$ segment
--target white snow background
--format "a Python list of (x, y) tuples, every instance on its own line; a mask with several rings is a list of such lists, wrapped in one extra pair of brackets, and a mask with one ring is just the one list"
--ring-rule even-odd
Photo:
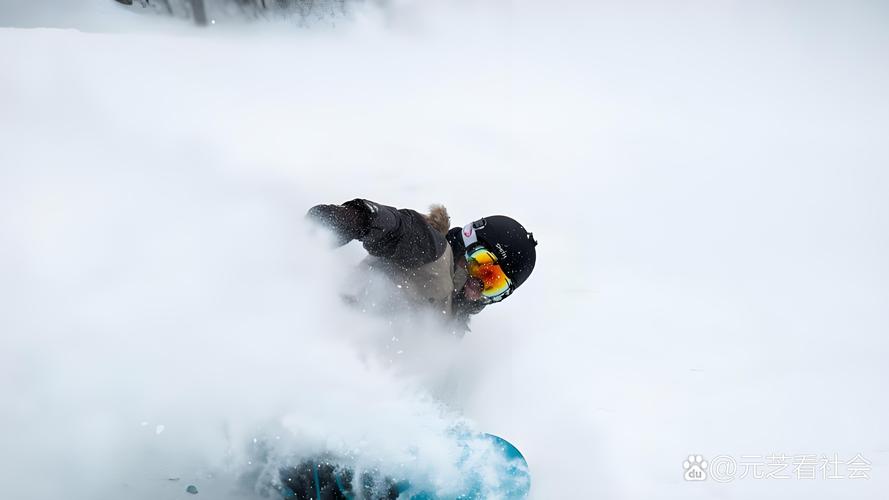
[[(299, 28), (287, 23), (215, 26), (203, 30), (167, 19), (134, 15), (108, 1), (58, 11), (46, 6), (0, 5), (0, 176), (0, 485), (3, 499), (185, 499), (185, 485), (197, 484), (202, 498), (254, 498), (236, 479), (247, 467), (251, 440), (270, 440), (283, 451), (354, 450), (394, 464), (412, 457), (446, 490), (454, 451), (445, 431), (456, 422), (505, 437), (521, 449), (531, 466), (534, 498), (878, 499), (889, 492), (889, 168), (889, 12), (881, 2), (396, 2), (385, 8), (359, 4), (350, 16)], [(448, 206), (456, 226), (496, 212), (515, 216), (540, 240), (535, 275), (511, 298), (479, 315), (461, 343), (421, 330), (392, 341), (379, 319), (366, 319), (339, 303), (335, 286), (362, 254), (357, 244), (330, 253), (302, 221), (306, 208), (358, 197), (420, 210), (437, 201)], [(685, 482), (681, 463), (689, 455), (861, 455), (872, 463), (868, 480), (785, 479)]]

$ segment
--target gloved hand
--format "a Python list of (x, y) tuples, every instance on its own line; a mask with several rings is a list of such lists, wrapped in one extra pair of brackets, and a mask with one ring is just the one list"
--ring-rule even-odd
[(340, 205), (317, 205), (308, 210), (307, 217), (312, 220), (333, 231), (337, 237), (338, 246), (344, 245), (354, 239), (359, 239), (367, 233), (370, 221), (370, 210), (362, 200), (356, 199)]

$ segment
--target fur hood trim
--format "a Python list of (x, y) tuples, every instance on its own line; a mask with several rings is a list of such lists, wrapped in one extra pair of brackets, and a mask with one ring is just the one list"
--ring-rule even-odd
[(442, 205), (438, 204), (430, 205), (430, 211), (425, 217), (430, 226), (443, 235), (447, 234), (450, 228), (450, 218), (446, 208)]

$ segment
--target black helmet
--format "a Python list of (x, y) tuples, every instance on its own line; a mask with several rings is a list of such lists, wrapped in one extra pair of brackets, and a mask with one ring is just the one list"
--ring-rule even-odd
[(495, 254), (504, 272), (517, 289), (530, 275), (535, 265), (537, 240), (523, 226), (510, 217), (499, 215), (485, 217), (462, 228), (452, 228), (448, 235), (448, 239), (451, 244), (465, 250), (476, 242), (480, 243), (488, 250)]

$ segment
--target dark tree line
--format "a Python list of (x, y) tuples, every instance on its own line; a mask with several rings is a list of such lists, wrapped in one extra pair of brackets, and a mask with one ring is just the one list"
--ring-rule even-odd
[(251, 18), (261, 18), (269, 14), (278, 14), (285, 15), (292, 13), (305, 17), (314, 14), (332, 14), (344, 12), (347, 3), (353, 0), (114, 0), (119, 3), (136, 8), (140, 7), (149, 11), (180, 17), (187, 17), (193, 19), (196, 24), (203, 25), (207, 24), (211, 15), (230, 13), (234, 10), (244, 17)]

